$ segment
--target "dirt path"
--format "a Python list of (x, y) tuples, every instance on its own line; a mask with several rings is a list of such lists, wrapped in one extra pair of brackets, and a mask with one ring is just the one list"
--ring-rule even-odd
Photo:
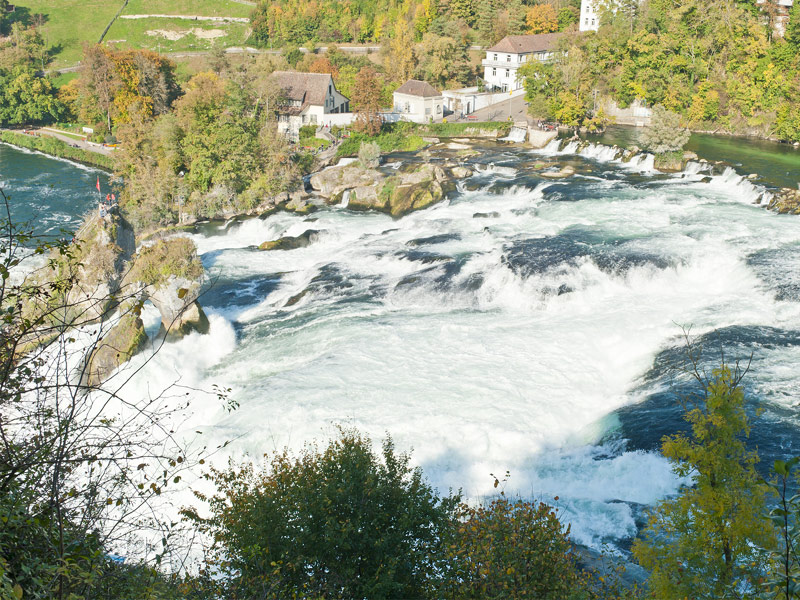
[(136, 15), (121, 15), (119, 19), (135, 20), (139, 19), (156, 18), (179, 19), (186, 20), (220, 22), (228, 22), (249, 23), (251, 19), (243, 17), (216, 17), (189, 15), (148, 14), (140, 14)]

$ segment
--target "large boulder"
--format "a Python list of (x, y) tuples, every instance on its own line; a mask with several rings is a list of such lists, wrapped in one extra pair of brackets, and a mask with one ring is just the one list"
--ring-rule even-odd
[(194, 331), (207, 334), (209, 327), (208, 319), (197, 302), (204, 279), (204, 270), (193, 242), (187, 238), (180, 237), (159, 241), (148, 247), (142, 248), (133, 261), (128, 277), (131, 283), (142, 285), (141, 296), (149, 299), (160, 312), (162, 332), (170, 339), (176, 339)]
[(346, 165), (327, 168), (312, 175), (310, 179), (310, 184), (315, 191), (329, 202), (338, 202), (345, 191), (366, 186), (375, 186), (384, 179), (384, 175), (375, 169), (364, 168), (358, 163), (353, 163)]
[(320, 232), (317, 230), (308, 230), (297, 236), (284, 236), (276, 240), (263, 242), (259, 247), (260, 250), (291, 250), (306, 247), (316, 240)]
[(444, 170), (440, 167), (426, 163), (407, 172), (402, 172), (387, 178), (379, 189), (377, 186), (368, 187), (364, 186), (357, 188), (350, 194), (348, 207), (353, 210), (376, 210), (388, 213), (397, 218), (416, 210), (425, 208), (441, 200), (444, 196), (443, 182), (447, 182)]
[(119, 367), (130, 359), (144, 348), (147, 342), (147, 337), (142, 320), (139, 316), (139, 311), (130, 305), (123, 313), (120, 319), (96, 345), (89, 356), (84, 373), (84, 383), (91, 387), (99, 386)]
[(97, 321), (106, 318), (115, 307), (116, 297), (119, 293), (124, 266), (135, 252), (135, 239), (133, 230), (129, 223), (115, 211), (101, 216), (93, 215), (88, 218), (75, 236), (73, 256), (59, 256), (57, 260), (57, 268), (61, 277), (72, 278), (73, 283), (67, 293), (66, 304), (72, 313), (83, 322)]
[(783, 188), (773, 196), (768, 205), (769, 209), (782, 213), (800, 214), (800, 190), (789, 188)]

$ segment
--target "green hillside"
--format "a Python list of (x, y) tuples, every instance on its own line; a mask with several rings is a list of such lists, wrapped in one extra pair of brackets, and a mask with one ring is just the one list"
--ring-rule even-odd
[[(97, 43), (103, 31), (123, 5), (122, 0), (17, 0), (15, 18), (33, 23), (37, 20), (36, 15), (43, 15), (41, 31), (47, 43), (54, 47), (54, 56), (51, 66), (57, 69), (74, 65), (81, 59), (83, 42)], [(126, 40), (117, 44), (121, 48), (151, 48), (165, 52), (208, 49), (215, 43), (229, 46), (242, 44), (248, 35), (248, 25), (243, 23), (229, 23), (225, 24), (179, 19), (148, 18), (134, 20), (118, 19), (106, 35), (106, 40)], [(130, 0), (122, 15), (154, 14), (200, 16), (248, 17), (253, 7), (231, 0)], [(204, 31), (218, 30), (224, 33), (207, 34), (200, 32), (188, 33), (196, 28)], [(162, 33), (147, 35), (146, 31), (173, 32), (166, 36)], [(178, 41), (167, 39), (179, 37)]]

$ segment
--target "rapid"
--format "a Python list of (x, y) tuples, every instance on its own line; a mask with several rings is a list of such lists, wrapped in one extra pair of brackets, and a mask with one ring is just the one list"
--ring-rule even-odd
[[(400, 219), (330, 205), (306, 217), (280, 212), (266, 218), (205, 224), (192, 234), (210, 278), (201, 302), (211, 320), (211, 332), (165, 345), (123, 392), (133, 400), (174, 381), (200, 389), (227, 387), (239, 406), (231, 412), (216, 396), (198, 394), (185, 427), (186, 435), (202, 429), (205, 444), (229, 442), (225, 456), (254, 455), (332, 437), (339, 425), (356, 427), (377, 441), (390, 433), (400, 449), (413, 449), (413, 460), (441, 492), (461, 488), (469, 499), (491, 494), (495, 477), (511, 472), (505, 491), (555, 503), (572, 526), (573, 540), (589, 546), (622, 545), (635, 534), (645, 508), (681, 485), (659, 453), (660, 438), (683, 427), (677, 398), (693, 386), (669, 368), (682, 360), (685, 330), (706, 347), (704, 366), (713, 368), (723, 347), (727, 360), (753, 360), (746, 382), (752, 409), (760, 408), (751, 437), (765, 464), (800, 450), (800, 216), (774, 214), (752, 203), (769, 189), (743, 177), (741, 170), (694, 162), (678, 175), (656, 174), (647, 154), (625, 164), (600, 143), (581, 149), (557, 142), (538, 152), (512, 144), (486, 142), (468, 162), (477, 171), (443, 202)], [(286, 251), (258, 251), (258, 243), (310, 229), (321, 232), (309, 247)], [(568, 164), (577, 170), (569, 179), (550, 180), (540, 174)], [(420, 155), (390, 155), (385, 165), (423, 160)], [(17, 182), (0, 161), (0, 180)]]

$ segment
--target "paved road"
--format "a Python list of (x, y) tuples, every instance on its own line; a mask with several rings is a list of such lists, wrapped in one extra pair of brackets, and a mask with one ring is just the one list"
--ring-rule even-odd
[(448, 121), (457, 122), (477, 121), (481, 122), (486, 121), (507, 121), (510, 115), (512, 121), (518, 122), (527, 120), (527, 105), (524, 99), (524, 95), (520, 95), (513, 98), (499, 102), (471, 113), (472, 119), (465, 118), (461, 119), (457, 118), (457, 115), (452, 115), (448, 117)]

